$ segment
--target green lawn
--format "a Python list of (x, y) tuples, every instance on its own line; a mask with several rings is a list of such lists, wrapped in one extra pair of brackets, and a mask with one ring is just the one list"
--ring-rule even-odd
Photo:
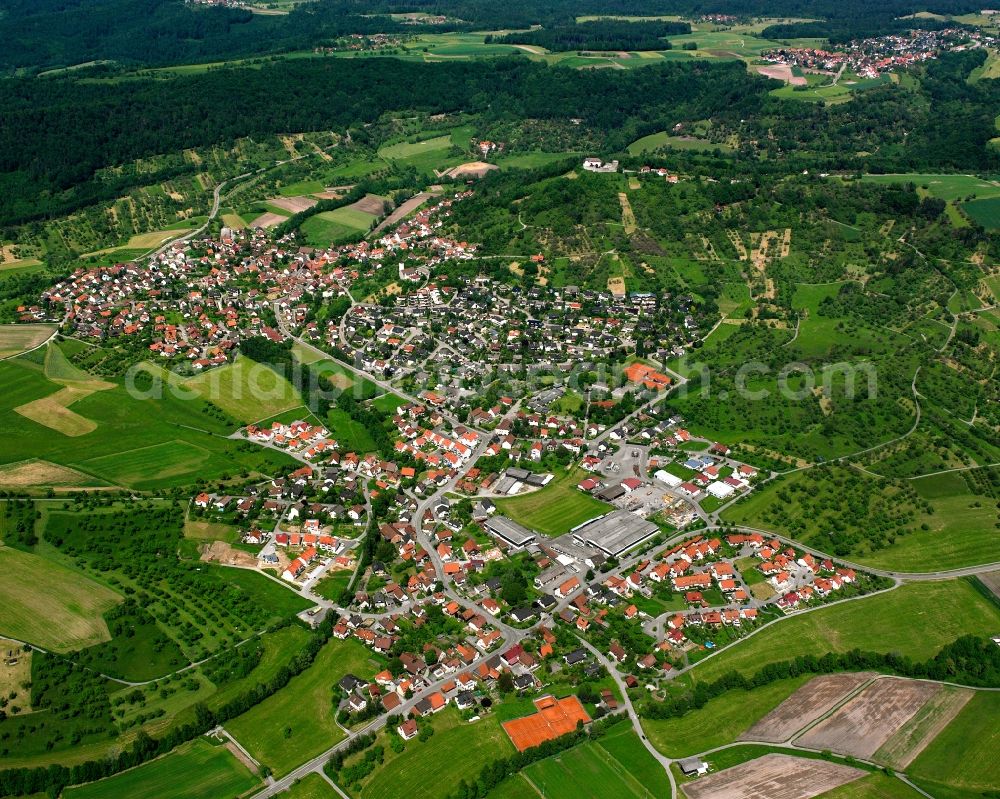
[(379, 155), (386, 160), (406, 159), (438, 150), (446, 150), (452, 146), (451, 136), (449, 135), (436, 136), (416, 142), (403, 142), (385, 146), (379, 149)]
[(555, 475), (548, 485), (523, 497), (514, 497), (496, 501), (499, 511), (513, 520), (544, 535), (557, 536), (586, 521), (611, 511), (612, 507), (579, 491), (575, 486), (588, 475), (583, 469), (577, 469)]
[(711, 700), (703, 707), (678, 718), (660, 720), (643, 718), (642, 723), (646, 735), (655, 747), (670, 758), (681, 758), (733, 742), (756, 722), (780, 704), (799, 688), (811, 679), (811, 674), (792, 679), (778, 681), (750, 691), (731, 690)]
[(728, 649), (696, 666), (690, 673), (696, 681), (711, 681), (732, 669), (750, 675), (767, 664), (806, 654), (822, 655), (829, 651), (844, 652), (854, 648), (879, 652), (898, 652), (916, 659), (925, 659), (934, 655), (945, 645), (966, 634), (995, 635), (1000, 626), (1000, 608), (980, 595), (970, 583), (962, 579), (927, 583), (908, 583), (887, 593), (831, 606), (779, 621), (745, 641), (737, 642)]
[(1000, 791), (1000, 760), (996, 755), (1000, 748), (1000, 693), (978, 692), (955, 718), (910, 765), (907, 772), (916, 782), (935, 796), (950, 799), (952, 790), (978, 794), (990, 791)]
[(68, 789), (63, 794), (64, 799), (167, 799), (198, 799), (209, 796), (213, 799), (227, 799), (238, 796), (259, 785), (259, 780), (222, 745), (213, 745), (202, 737), (182, 746), (170, 754), (136, 768), (95, 783)]
[(279, 777), (344, 738), (344, 733), (335, 722), (333, 699), (338, 691), (337, 682), (349, 672), (359, 676), (373, 676), (378, 670), (371, 661), (372, 653), (356, 640), (328, 642), (307, 670), (293, 678), (289, 684), (247, 712), (226, 724), (226, 728), (259, 762), (268, 765)]
[(397, 406), (406, 405), (407, 401), (394, 394), (386, 394), (372, 401), (371, 405), (386, 414), (395, 415)]

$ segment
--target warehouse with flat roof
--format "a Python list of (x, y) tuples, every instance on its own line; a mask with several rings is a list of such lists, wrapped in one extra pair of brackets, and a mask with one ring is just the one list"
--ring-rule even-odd
[(608, 555), (615, 557), (649, 539), (659, 532), (658, 526), (635, 514), (624, 510), (615, 510), (607, 514), (584, 524), (572, 531), (573, 540), (580, 545), (594, 547)]
[(526, 528), (504, 516), (495, 516), (485, 521), (485, 530), (498, 537), (515, 549), (521, 549), (535, 542), (536, 536), (535, 532)]

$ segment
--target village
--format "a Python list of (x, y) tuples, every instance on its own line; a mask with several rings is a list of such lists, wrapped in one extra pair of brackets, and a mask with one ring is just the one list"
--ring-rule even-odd
[(944, 51), (996, 46), (997, 39), (979, 30), (950, 27), (937, 30), (913, 30), (906, 34), (896, 34), (851, 41), (833, 50), (795, 47), (775, 49), (761, 54), (767, 62), (799, 67), (808, 72), (836, 73), (840, 70), (848, 69), (863, 79), (874, 79), (885, 73), (906, 68), (924, 61), (937, 58)]

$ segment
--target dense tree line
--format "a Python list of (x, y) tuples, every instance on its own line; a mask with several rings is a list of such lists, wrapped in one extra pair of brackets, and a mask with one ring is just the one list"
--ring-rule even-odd
[(666, 122), (721, 116), (737, 119), (753, 113), (765, 98), (769, 83), (733, 63), (672, 64), (619, 73), (558, 70), (515, 57), (493, 61), (428, 64), (388, 59), (299, 60), (158, 79), (138, 79), (115, 83), (86, 81), (73, 77), (3, 80), (0, 88), (0, 225), (63, 214), (81, 204), (119, 196), (123, 187), (94, 174), (102, 168), (157, 154), (279, 132), (360, 128), (388, 112), (406, 110), (435, 114), (462, 109), (485, 118), (582, 119), (581, 128), (600, 131), (612, 149), (622, 149), (643, 127), (661, 129)]
[(894, 652), (878, 653), (856, 649), (843, 653), (828, 653), (822, 656), (806, 655), (766, 665), (750, 677), (733, 670), (710, 682), (699, 682), (689, 691), (662, 701), (649, 701), (643, 706), (642, 715), (654, 719), (678, 718), (691, 710), (700, 709), (711, 700), (733, 689), (751, 690), (774, 682), (808, 674), (825, 674), (843, 671), (872, 671), (914, 678), (951, 682), (977, 687), (1000, 688), (1000, 649), (989, 639), (966, 635), (942, 648), (935, 656), (925, 661), (916, 661)]
[(618, 50), (667, 50), (672, 48), (666, 37), (691, 33), (690, 23), (657, 21), (645, 22), (632, 22), (610, 19), (602, 19), (583, 23), (515, 32), (501, 36), (486, 36), (486, 42), (534, 45), (554, 51), (589, 50), (607, 51)]

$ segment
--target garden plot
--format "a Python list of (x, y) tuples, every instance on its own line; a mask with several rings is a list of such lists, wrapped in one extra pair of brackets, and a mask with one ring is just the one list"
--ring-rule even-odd
[(820, 676), (810, 681), (755, 724), (741, 738), (745, 740), (779, 743), (789, 740), (794, 734), (818, 719), (860, 686), (876, 675), (870, 673), (846, 673)]
[(692, 783), (684, 785), (682, 789), (689, 799), (810, 799), (866, 775), (863, 770), (820, 760), (798, 758), (781, 754), (770, 754), (699, 779)]
[(934, 683), (892, 678), (882, 678), (873, 683), (829, 717), (809, 730), (796, 741), (800, 745), (818, 750), (828, 750), (860, 758), (869, 759), (931, 700), (942, 688)]

